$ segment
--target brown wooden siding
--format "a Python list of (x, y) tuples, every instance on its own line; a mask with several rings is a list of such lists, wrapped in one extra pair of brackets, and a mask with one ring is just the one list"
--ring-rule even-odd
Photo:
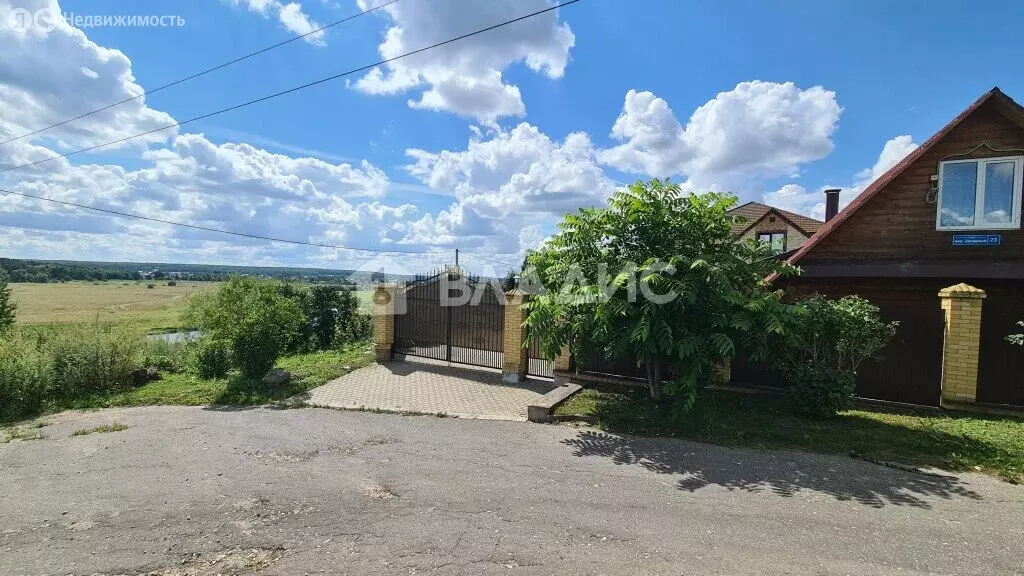
[[(1024, 232), (1017, 230), (992, 231), (1002, 235), (1002, 245), (997, 247), (952, 247), (953, 232), (940, 232), (935, 230), (937, 204), (926, 201), (932, 185), (930, 178), (937, 173), (940, 160), (955, 154), (965, 153), (983, 142), (1000, 149), (1024, 149), (1024, 131), (1005, 116), (991, 102), (983, 105), (851, 216), (809, 252), (798, 264), (919, 261), (926, 260), (964, 262), (963, 276), (970, 276), (969, 264), (973, 261), (1009, 261), (1024, 262)], [(995, 152), (982, 148), (967, 156), (956, 156), (957, 159), (1022, 155), (1024, 152)]]

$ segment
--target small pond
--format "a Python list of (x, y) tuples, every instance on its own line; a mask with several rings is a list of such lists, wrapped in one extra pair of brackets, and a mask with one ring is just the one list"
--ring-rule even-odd
[(165, 333), (153, 334), (148, 335), (147, 338), (155, 340), (160, 339), (169, 343), (190, 342), (198, 340), (200, 336), (200, 330), (189, 330), (187, 331), (169, 332)]

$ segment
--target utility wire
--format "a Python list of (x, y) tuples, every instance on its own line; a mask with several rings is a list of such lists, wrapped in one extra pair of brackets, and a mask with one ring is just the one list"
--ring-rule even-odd
[(519, 267), (505, 262), (503, 262), (480, 256), (470, 253), (462, 252), (461, 254), (481, 261), (499, 265), (507, 267), (510, 269), (516, 269)]
[(200, 120), (245, 107), (251, 105), (367, 70), (417, 54), (449, 44), (496, 29), (579, 2), (581, 0), (565, 0), (559, 4), (513, 19), (452, 38), (396, 56), (307, 83), (222, 109), (144, 132), (116, 140), (16, 166), (2, 169), (0, 173), (36, 165), (45, 162), (68, 157), (130, 140), (164, 130), (181, 126)]
[(385, 3), (370, 9), (349, 16), (303, 34), (286, 40), (193, 74), (184, 78), (171, 82), (103, 107), (92, 110), (75, 117), (0, 142), (1, 146), (78, 120), (109, 109), (144, 97), (224, 68), (317, 33), (393, 4), (399, 0), (391, 0)]
[(449, 251), (412, 251), (390, 250), (367, 248), (356, 248), (337, 245), (279, 238), (227, 230), (186, 223), (155, 218), (133, 213), (69, 202), (0, 188), (0, 193), (10, 194), (72, 207), (114, 215), (198, 230), (255, 239), (291, 244), (333, 249), (390, 254), (432, 254), (441, 255), (448, 254)]

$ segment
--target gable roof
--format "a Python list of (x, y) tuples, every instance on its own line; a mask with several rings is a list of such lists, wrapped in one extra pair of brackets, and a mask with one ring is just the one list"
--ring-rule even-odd
[(874, 181), (848, 205), (834, 217), (826, 223), (787, 260), (791, 264), (795, 264), (879, 192), (965, 120), (968, 116), (990, 100), (996, 105), (997, 109), (1011, 121), (1024, 129), (1024, 108), (1001, 91), (997, 86), (984, 94), (916, 149)]
[(733, 233), (739, 235), (744, 234), (770, 213), (776, 213), (788, 223), (808, 236), (813, 235), (823, 226), (824, 222), (757, 202), (749, 202), (728, 211), (729, 215), (744, 217), (745, 222), (733, 224), (732, 229)]

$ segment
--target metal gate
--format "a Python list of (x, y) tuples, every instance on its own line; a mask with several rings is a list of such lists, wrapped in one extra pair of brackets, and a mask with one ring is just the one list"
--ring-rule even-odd
[(898, 320), (900, 324), (895, 335), (883, 353), (883, 359), (877, 362), (867, 361), (861, 365), (857, 375), (857, 395), (861, 397), (913, 404), (938, 406), (940, 391), (944, 322), (944, 316), (937, 299), (920, 298), (916, 299), (873, 299), (885, 320)]
[(1023, 330), (1016, 323), (1024, 319), (1024, 286), (985, 286), (987, 297), (983, 302), (980, 346), (977, 400), (981, 402), (1024, 406), (1024, 349), (1005, 340), (1007, 335), (1019, 333)]
[[(460, 272), (448, 270), (429, 276), (420, 277), (406, 284), (398, 301), (405, 310), (396, 309), (395, 324), (395, 353), (429, 358), (449, 362), (498, 368), (502, 367), (504, 317), (503, 298), (496, 287), (475, 277), (463, 276)], [(467, 289), (472, 296), (465, 303), (457, 299), (464, 294)]]
[(542, 354), (539, 338), (531, 336), (529, 338), (527, 372), (528, 375), (538, 376), (550, 378), (554, 376), (553, 369), (553, 364), (545, 359)]

